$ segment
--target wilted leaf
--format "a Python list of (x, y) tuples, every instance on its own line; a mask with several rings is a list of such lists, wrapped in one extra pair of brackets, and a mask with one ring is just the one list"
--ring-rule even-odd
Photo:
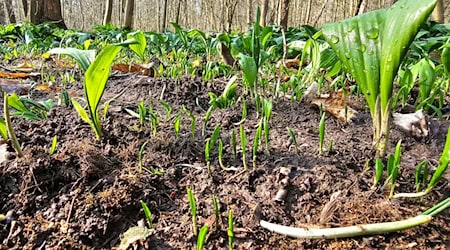
[(30, 77), (30, 74), (28, 73), (16, 73), (4, 72), (0, 71), (0, 77), (7, 78), (26, 78)]
[(146, 64), (126, 64), (120, 63), (112, 66), (112, 69), (126, 73), (131, 72), (137, 72), (141, 74), (141, 75), (154, 76), (154, 69), (152, 68), (153, 64), (152, 63)]

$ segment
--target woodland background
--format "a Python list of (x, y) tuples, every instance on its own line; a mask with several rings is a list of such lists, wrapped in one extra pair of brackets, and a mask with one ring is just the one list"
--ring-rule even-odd
[[(91, 30), (94, 25), (109, 23), (119, 26), (127, 26), (134, 29), (142, 29), (146, 31), (161, 31), (171, 28), (170, 22), (176, 22), (184, 28), (208, 31), (228, 32), (234, 30), (247, 30), (249, 23), (255, 19), (256, 6), (261, 6), (263, 18), (262, 24), (280, 24), (284, 26), (297, 26), (307, 24), (316, 27), (321, 27), (323, 23), (337, 21), (376, 9), (388, 7), (393, 4), (396, 0), (225, 0), (221, 1), (215, 0), (0, 0), (0, 23), (5, 24), (28, 20), (34, 23), (39, 23), (47, 20), (58, 21), (60, 26), (74, 29)], [(450, 15), (449, 0), (440, 0), (440, 17), (435, 17), (442, 22), (448, 22)]]

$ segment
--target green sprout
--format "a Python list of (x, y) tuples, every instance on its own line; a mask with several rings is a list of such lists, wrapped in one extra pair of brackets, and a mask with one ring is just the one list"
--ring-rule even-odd
[(269, 152), (269, 121), (271, 116), (272, 110), (272, 100), (269, 100), (263, 99), (263, 107), (264, 117), (263, 122), (264, 132), (265, 146), (265, 150), (268, 155)]
[(167, 121), (171, 114), (173, 109), (172, 108), (169, 104), (163, 101), (160, 101), (160, 103), (166, 111), (166, 114), (164, 119)]
[(220, 221), (219, 212), (220, 212), (218, 203), (217, 198), (214, 194), (212, 196), (213, 206), (215, 217), (215, 229), (216, 231), (220, 229), (220, 228), (219, 219)]
[(187, 187), (187, 193), (189, 201), (189, 204), (191, 212), (192, 218), (192, 222), (193, 232), (194, 236), (197, 236), (197, 217), (196, 211), (197, 213), (196, 207), (196, 203), (195, 198), (193, 193), (189, 187)]
[(400, 165), (401, 155), (401, 140), (396, 144), (396, 149), (394, 155), (390, 155), (388, 158), (387, 168), (387, 172), (388, 176), (387, 181), (390, 181), (390, 191), (389, 198), (393, 198), (396, 180), (397, 178)]
[(144, 201), (140, 200), (140, 203), (143, 209), (145, 216), (146, 217), (149, 228), (151, 229), (153, 228), (152, 219), (152, 214), (146, 203)]
[(0, 134), (5, 141), (9, 140), (8, 139), (8, 133), (7, 126), (5, 121), (1, 116), (0, 119)]
[(129, 45), (129, 48), (136, 53), (141, 60), (141, 62), (145, 62), (145, 51), (147, 43), (146, 40), (144, 33), (140, 30), (127, 34), (127, 38), (130, 39), (134, 38), (137, 42), (137, 43)]
[(146, 144), (149, 142), (147, 141), (143, 144), (142, 144), (139, 150), (138, 156), (139, 168), (139, 172), (140, 176), (142, 174), (143, 166), (143, 156)]
[(266, 119), (261, 119), (255, 132), (253, 147), (252, 154), (252, 158), (253, 168), (256, 169), (256, 161), (257, 151), (259, 147), (261, 139), (262, 134), (263, 120), (265, 120)]
[(156, 110), (154, 110), (151, 104), (150, 104), (148, 108), (148, 112), (150, 117), (150, 125), (153, 132), (153, 136), (156, 136), (157, 130), (157, 126), (159, 122), (158, 116), (159, 118), (159, 116)]
[(420, 162), (416, 170), (415, 177), (415, 182), (416, 192), (418, 192), (421, 190), (422, 186), (427, 184), (428, 180), (429, 171), (428, 162), (429, 164), (428, 160), (424, 160)]
[(4, 115), (6, 127), (7, 131), (13, 147), (17, 153), (18, 157), (22, 157), (23, 153), (20, 145), (14, 131), (11, 120), (10, 116), (9, 107), (9, 102), (10, 96), (6, 93), (4, 93)]
[(377, 157), (384, 157), (389, 139), (393, 83), (399, 67), (422, 23), (426, 21), (436, 4), (437, 0), (427, 0), (419, 1), (399, 0), (388, 9), (375, 10), (337, 23), (331, 23), (323, 25), (323, 36), (339, 57), (342, 63), (353, 76), (365, 97), (371, 113), (373, 124), (373, 146), (376, 150)]
[(220, 130), (221, 128), (219, 124), (217, 124), (214, 129), (211, 137), (210, 144), (211, 149), (214, 149), (216, 143), (219, 138), (220, 134)]
[(141, 126), (144, 126), (146, 120), (147, 112), (147, 108), (145, 106), (144, 100), (143, 100), (138, 104), (137, 108), (138, 106), (139, 121)]
[(319, 124), (319, 155), (322, 155), (323, 151), (324, 142), (325, 132), (325, 117), (326, 113), (324, 112), (323, 111)]
[[(447, 135), (445, 145), (439, 160), (439, 163), (426, 188), (424, 191), (413, 193), (399, 193), (393, 196), (393, 198), (410, 197), (420, 197), (426, 195), (431, 192), (445, 172), (450, 162), (450, 127), (447, 132)], [(423, 180), (425, 181), (428, 176), (428, 170), (426, 170), (426, 177), (425, 174), (425, 169), (424, 171), (424, 176)]]
[(240, 128), (240, 136), (242, 152), (242, 160), (245, 172), (246, 171), (248, 171), (248, 168), (246, 160), (246, 146), (247, 144), (245, 131), (243, 126), (241, 123)]
[(242, 117), (241, 121), (244, 122), (247, 117), (247, 106), (246, 101), (244, 98), (242, 101)]
[(55, 135), (52, 140), (52, 143), (49, 150), (49, 154), (52, 155), (56, 152), (57, 144), (57, 135)]
[(230, 250), (234, 249), (233, 248), (234, 236), (233, 216), (232, 210), (229, 210), (228, 215), (228, 227), (227, 231), (228, 239), (228, 245)]
[(226, 169), (223, 163), (223, 143), (221, 139), (219, 139), (218, 144), (218, 156), (219, 164), (222, 169)]
[(208, 174), (211, 176), (212, 174), (211, 168), (210, 155), (211, 147), (210, 143), (210, 139), (207, 139), (205, 143), (205, 159), (207, 163)]
[(374, 183), (373, 187), (375, 187), (379, 182), (382, 176), (383, 171), (384, 167), (384, 166), (381, 159), (380, 158), (376, 158), (375, 163), (375, 172)]
[(297, 154), (299, 153), (299, 149), (297, 141), (295, 132), (289, 127), (287, 127), (288, 134), (289, 134), (293, 143)]
[(179, 136), (180, 131), (181, 117), (181, 113), (177, 113), (177, 114), (174, 118), (173, 120), (175, 133), (176, 134), (176, 138), (180, 137)]
[(85, 72), (84, 87), (87, 103), (89, 115), (74, 98), (72, 101), (74, 107), (82, 119), (91, 126), (95, 133), (97, 140), (100, 140), (102, 133), (102, 128), (98, 112), (98, 107), (106, 86), (110, 71), (110, 67), (114, 59), (119, 52), (121, 47), (113, 45), (109, 45), (101, 51), (101, 52), (89, 66)]
[(204, 225), (200, 230), (197, 241), (197, 245), (196, 249), (198, 250), (202, 250), (205, 242), (206, 241), (206, 237), (209, 229), (208, 225)]

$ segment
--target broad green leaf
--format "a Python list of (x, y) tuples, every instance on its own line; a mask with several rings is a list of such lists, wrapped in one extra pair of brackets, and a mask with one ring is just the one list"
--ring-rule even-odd
[(20, 112), (24, 113), (29, 111), (28, 109), (23, 103), (20, 99), (18, 95), (15, 93), (14, 93), (9, 96), (8, 95), (8, 100), (9, 106)]
[(379, 59), (381, 52), (381, 45), (379, 37), (384, 22), (386, 11), (382, 9), (348, 19), (342, 21), (338, 23), (328, 23), (323, 26), (323, 33), (324, 37), (331, 47), (336, 53), (345, 68), (352, 74), (365, 96), (371, 112), (374, 115), (376, 99), (379, 91), (379, 77), (380, 66)]
[(435, 7), (437, 0), (423, 0), (419, 1), (401, 0), (395, 3), (391, 8), (387, 9), (385, 24), (381, 33), (381, 40), (382, 48), (380, 60), (380, 90), (380, 101), (382, 109), (388, 106), (391, 98), (394, 78), (403, 59), (410, 45), (420, 28), (423, 22), (425, 22)]
[(84, 72), (87, 70), (89, 66), (94, 60), (96, 52), (95, 50), (82, 50), (74, 48), (55, 48), (48, 51), (48, 53), (55, 54), (64, 54), (72, 56), (80, 65)]
[(85, 86), (84, 84), (85, 93), (88, 105), (88, 109), (92, 119), (92, 121), (96, 129), (98, 134), (101, 134), (101, 130), (98, 117), (97, 110), (100, 101), (105, 89), (107, 81), (109, 77), (111, 65), (115, 57), (121, 49), (119, 46), (109, 45), (101, 51), (101, 52), (92, 63), (89, 67), (85, 74)]
[(419, 69), (418, 70), (419, 79), (418, 80), (419, 90), (421, 101), (422, 101), (426, 100), (429, 96), (432, 90), (435, 83), (435, 72), (433, 63), (427, 59), (424, 59), (420, 60), (418, 64), (417, 64)]
[(446, 43), (443, 47), (443, 49), (441, 55), (441, 59), (443, 66), (444, 64), (444, 69), (446, 73), (448, 78), (450, 78), (450, 37), (446, 42)]
[(243, 72), (244, 78), (247, 83), (249, 88), (253, 88), (257, 75), (257, 67), (254, 58), (243, 54), (239, 54), (240, 59), (239, 62), (241, 66)]
[(144, 33), (140, 30), (128, 34), (127, 37), (128, 39), (132, 38), (136, 39), (137, 43), (138, 44), (131, 44), (130, 43), (129, 48), (133, 51), (143, 60), (145, 59), (145, 55), (146, 43), (146, 39)]

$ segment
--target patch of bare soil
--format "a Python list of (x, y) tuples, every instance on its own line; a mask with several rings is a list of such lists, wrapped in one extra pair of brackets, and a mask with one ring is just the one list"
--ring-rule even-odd
[[(233, 211), (235, 234), (235, 249), (403, 249), (407, 248), (430, 249), (445, 249), (450, 243), (450, 213), (444, 212), (428, 224), (401, 232), (373, 236), (331, 240), (314, 240), (294, 239), (272, 233), (258, 226), (258, 218), (284, 225), (301, 227), (308, 225), (332, 227), (400, 220), (415, 216), (449, 195), (450, 189), (446, 180), (442, 180), (431, 194), (421, 199), (388, 200), (386, 190), (372, 190), (373, 169), (365, 164), (374, 154), (371, 149), (371, 121), (367, 111), (362, 110), (353, 124), (345, 125), (328, 115), (326, 120), (325, 153), (320, 157), (318, 153), (318, 137), (319, 111), (306, 104), (279, 98), (272, 103), (274, 108), (270, 124), (270, 152), (264, 152), (264, 144), (258, 153), (256, 169), (243, 173), (240, 146), (235, 159), (231, 146), (231, 130), (238, 132), (242, 109), (237, 107), (214, 111), (202, 137), (202, 122), (209, 102), (208, 92), (221, 93), (226, 81), (217, 80), (207, 84), (195, 79), (158, 79), (129, 75), (112, 77), (102, 100), (108, 100), (126, 88), (126, 92), (110, 105), (109, 113), (103, 123), (104, 135), (102, 141), (96, 141), (92, 129), (70, 108), (59, 106), (50, 112), (47, 119), (37, 122), (14, 118), (14, 128), (24, 149), (24, 156), (20, 158), (11, 157), (0, 166), (0, 212), (14, 211), (14, 222), (0, 222), (0, 243), (3, 249), (110, 249), (119, 245), (121, 235), (145, 217), (139, 201), (145, 201), (153, 214), (153, 225), (156, 231), (144, 241), (136, 243), (135, 247), (155, 249), (194, 249), (197, 240), (193, 234), (186, 187), (192, 188), (197, 202), (199, 225), (212, 224), (214, 218), (212, 195), (217, 195), (220, 207), (220, 228), (210, 227), (205, 249), (223, 249), (227, 247), (227, 231), (228, 209)], [(391, 133), (391, 152), (400, 138), (404, 141), (398, 191), (414, 191), (414, 167), (423, 159), (429, 159), (436, 165), (442, 146), (407, 138), (394, 128)], [(208, 175), (204, 153), (205, 139), (210, 137), (216, 124), (220, 124), (224, 150), (224, 166), (235, 167), (239, 171), (224, 171), (219, 166), (217, 158), (217, 145), (212, 154), (212, 176)], [(149, 126), (141, 127), (138, 120), (127, 113), (126, 109), (137, 111), (136, 106), (142, 99), (162, 115), (155, 136)], [(180, 136), (175, 135), (173, 117), (184, 106), (197, 117), (197, 129), (192, 137), (189, 117), (182, 115)], [(249, 145), (253, 145), (253, 137), (258, 122), (254, 106), (248, 101), (248, 116), (244, 123)], [(290, 178), (285, 199), (273, 200), (282, 186), (283, 172)], [(299, 149), (297, 153), (287, 130), (288, 126), (296, 132)], [(138, 150), (147, 141), (143, 157), (143, 172), (139, 171)], [(58, 135), (58, 146), (55, 154), (49, 154), (52, 137)], [(173, 110), (168, 119), (160, 100), (170, 104)], [(71, 90), (81, 95), (82, 87), (78, 82)], [(248, 147), (247, 159), (250, 169), (252, 165)], [(156, 175), (152, 170), (165, 171)], [(332, 141), (332, 149), (328, 152), (328, 145)]]

